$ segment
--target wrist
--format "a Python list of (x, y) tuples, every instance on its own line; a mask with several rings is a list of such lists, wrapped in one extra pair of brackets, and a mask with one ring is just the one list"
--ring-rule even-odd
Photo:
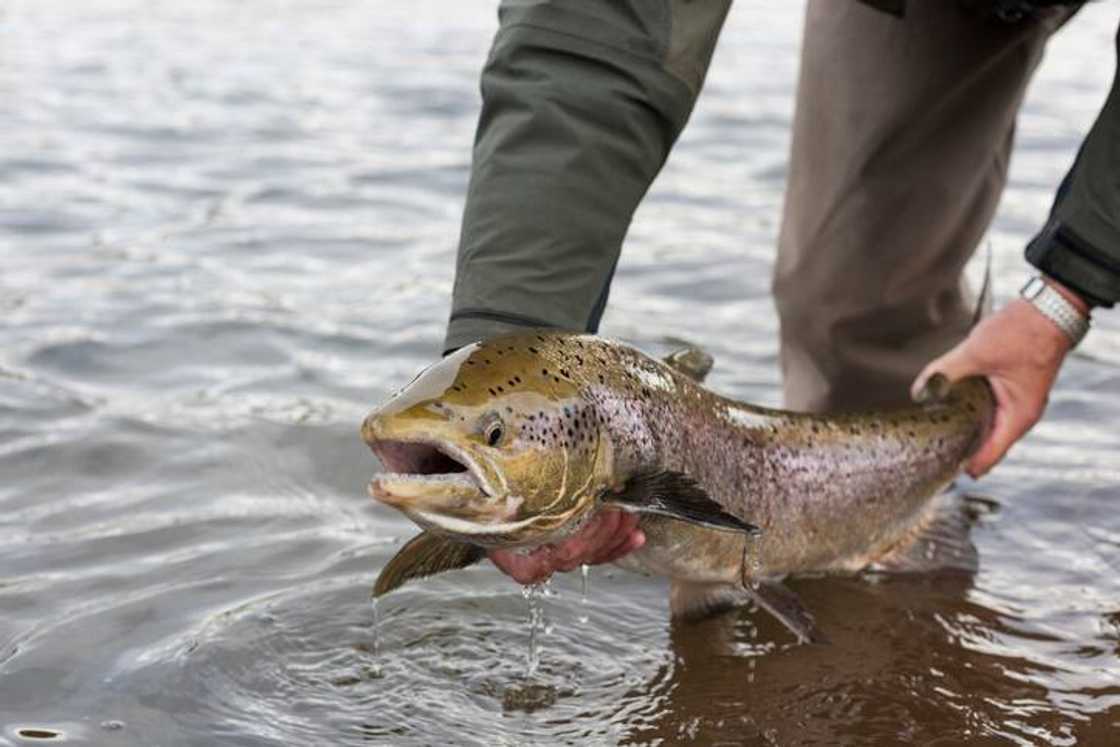
[(1054, 278), (1044, 274), (1040, 275), (1044, 282), (1055, 290), (1074, 306), (1085, 318), (1089, 318), (1092, 306), (1082, 297), (1078, 293)]
[(1035, 312), (1037, 320), (1052, 327), (1052, 331), (1062, 334), (1067, 338), (1068, 348), (1076, 347), (1087, 333), (1090, 326), (1089, 307), (1083, 298), (1058, 282), (1041, 276), (1033, 276), (1020, 290), (1021, 299)]

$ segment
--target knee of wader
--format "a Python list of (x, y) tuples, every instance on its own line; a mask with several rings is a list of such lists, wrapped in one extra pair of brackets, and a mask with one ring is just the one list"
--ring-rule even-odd
[(845, 296), (849, 296), (849, 301), (858, 299), (860, 291), (844, 289), (838, 282), (828, 282), (822, 274), (812, 269), (800, 270), (796, 269), (784, 271), (780, 268), (775, 271), (771, 284), (771, 289), (780, 322), (782, 339), (787, 340), (797, 339), (807, 344), (826, 345), (829, 339), (831, 326), (839, 309), (850, 304), (842, 302)]

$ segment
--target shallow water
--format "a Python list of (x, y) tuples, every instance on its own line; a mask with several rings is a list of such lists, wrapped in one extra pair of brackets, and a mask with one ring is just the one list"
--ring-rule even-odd
[[(1110, 744), (1120, 737), (1120, 428), (1120, 313), (1106, 314), (1060, 378), (1046, 421), (987, 479), (961, 486), (969, 495), (982, 569), (974, 579), (818, 579), (793, 582), (834, 643), (800, 647), (767, 616), (741, 611), (689, 627), (666, 623), (666, 584), (596, 567), (583, 606), (580, 573), (558, 577), (542, 599), (537, 669), (527, 678), (531, 613), (519, 589), (487, 565), (408, 587), (381, 602), (377, 634), (368, 595), (376, 572), (414, 528), (364, 495), (375, 462), (356, 435), (363, 414), (436, 355), (440, 345), (478, 97), (476, 78), (495, 24), (492, 2), (361, 3), (303, 0), (278, 3), (15, 0), (0, 7), (0, 543), (0, 745), (60, 741), (119, 745), (188, 744), (676, 743), (825, 744), (911, 741)], [(669, 336), (700, 342), (717, 356), (712, 386), (751, 402), (777, 404), (776, 325), (767, 286), (784, 173), (800, 18), (797, 3), (738, 2), (693, 122), (634, 223), (602, 331), (656, 348)], [(999, 295), (1013, 294), (1024, 275), (1020, 247), (1038, 225), (1111, 76), (1117, 5), (1097, 2), (1055, 39), (1022, 116), (1010, 187), (991, 235)]]

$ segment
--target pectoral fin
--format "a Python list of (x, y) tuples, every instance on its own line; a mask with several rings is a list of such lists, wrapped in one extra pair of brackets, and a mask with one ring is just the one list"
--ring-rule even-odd
[(692, 479), (683, 473), (667, 471), (647, 471), (634, 476), (620, 492), (606, 492), (601, 498), (605, 504), (618, 506), (630, 512), (657, 514), (719, 530), (742, 532), (752, 536), (760, 534), (759, 528), (727, 512)]
[(397, 588), (412, 579), (425, 577), (446, 571), (465, 568), (481, 560), (486, 555), (482, 548), (466, 543), (453, 540), (428, 532), (423, 532), (407, 542), (389, 561), (382, 570), (375, 584), (372, 596), (378, 597)]

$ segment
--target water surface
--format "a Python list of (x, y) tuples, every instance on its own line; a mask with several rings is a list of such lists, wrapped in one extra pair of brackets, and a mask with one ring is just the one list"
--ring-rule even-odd
[[(0, 744), (58, 741), (119, 745), (660, 743), (825, 744), (884, 742), (1115, 744), (1120, 734), (1120, 428), (1120, 314), (1105, 315), (1059, 379), (1046, 421), (982, 484), (966, 483), (982, 567), (974, 579), (818, 579), (793, 582), (834, 643), (801, 647), (769, 618), (741, 611), (693, 626), (668, 625), (665, 582), (595, 568), (582, 606), (579, 573), (557, 578), (544, 599), (539, 669), (526, 680), (530, 613), (519, 589), (487, 565), (409, 587), (382, 602), (377, 639), (367, 594), (377, 571), (414, 527), (364, 496), (375, 462), (356, 436), (361, 416), (439, 352), (478, 102), (477, 77), (496, 22), (492, 2), (192, 2), (16, 0), (0, 7)], [(798, 3), (737, 2), (694, 119), (631, 229), (603, 331), (659, 350), (668, 336), (703, 343), (717, 358), (713, 387), (754, 403), (777, 404), (776, 322), (767, 290), (785, 169), (801, 11)], [(1118, 7), (1097, 2), (1055, 39), (1021, 117), (1010, 187), (990, 236), (999, 296), (1010, 297), (1026, 274), (1020, 255), (1108, 88)]]

